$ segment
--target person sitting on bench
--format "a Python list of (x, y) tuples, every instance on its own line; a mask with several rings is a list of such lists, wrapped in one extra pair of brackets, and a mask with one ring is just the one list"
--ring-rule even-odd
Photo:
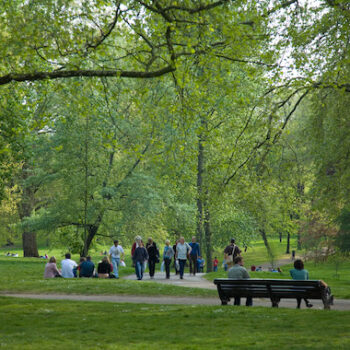
[[(294, 281), (295, 280), (308, 280), (309, 278), (308, 270), (304, 269), (304, 264), (302, 260), (298, 259), (294, 261), (294, 269), (290, 269), (290, 274)], [(305, 297), (304, 299), (305, 303), (308, 308), (310, 308), (313, 306)], [(303, 298), (297, 298), (297, 308), (300, 309), (301, 303), (301, 299)]]
[[(229, 269), (228, 272), (228, 278), (233, 279), (248, 279), (250, 278), (249, 274), (245, 268), (244, 269), (244, 265), (243, 257), (239, 256), (234, 258), (234, 266)], [(251, 306), (253, 305), (253, 301), (252, 297), (247, 297), (246, 300), (246, 306)], [(234, 300), (234, 305), (240, 305), (240, 297), (235, 297)]]

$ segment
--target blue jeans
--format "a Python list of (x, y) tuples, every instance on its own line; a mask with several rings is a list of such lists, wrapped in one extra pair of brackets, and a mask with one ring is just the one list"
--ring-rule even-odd
[(114, 258), (112, 257), (113, 272), (116, 278), (119, 278), (118, 271), (119, 266), (120, 262), (120, 258)]
[(139, 281), (140, 280), (143, 278), (144, 268), (144, 263), (140, 261), (136, 261), (135, 264), (135, 269), (136, 275)]
[(187, 260), (183, 259), (178, 259), (180, 267), (180, 278), (182, 278), (184, 274), (185, 265)]
[(218, 271), (218, 267), (216, 266), (214, 266), (214, 270), (212, 271), (217, 272)]

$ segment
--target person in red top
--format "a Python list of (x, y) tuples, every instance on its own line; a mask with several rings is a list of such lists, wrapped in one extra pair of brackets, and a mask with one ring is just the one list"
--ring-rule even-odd
[(213, 268), (214, 272), (217, 272), (218, 270), (218, 266), (219, 262), (216, 256), (213, 261)]

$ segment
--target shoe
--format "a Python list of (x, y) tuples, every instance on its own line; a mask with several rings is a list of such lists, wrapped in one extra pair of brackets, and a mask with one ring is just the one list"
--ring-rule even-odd
[(180, 279), (183, 279), (182, 275), (181, 277), (180, 275)]
[(312, 308), (313, 306), (313, 304), (309, 303), (305, 306), (307, 306), (307, 308)]

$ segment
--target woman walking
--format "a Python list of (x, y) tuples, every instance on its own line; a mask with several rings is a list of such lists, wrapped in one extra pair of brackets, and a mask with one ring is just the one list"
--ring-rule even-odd
[(185, 265), (191, 251), (191, 248), (188, 243), (185, 242), (184, 237), (180, 237), (179, 243), (177, 244), (176, 251), (176, 258), (179, 262), (180, 278), (181, 279), (183, 279)]
[(149, 237), (147, 242), (146, 247), (149, 258), (148, 257), (149, 273), (151, 279), (155, 278), (154, 277), (155, 269), (156, 262), (157, 264), (159, 261), (159, 252), (156, 244), (151, 237)]
[(135, 269), (136, 275), (138, 280), (142, 280), (144, 271), (144, 265), (146, 261), (147, 261), (149, 257), (147, 251), (142, 242), (139, 242), (139, 246), (135, 249), (134, 254), (132, 257), (133, 260), (135, 265)]
[(174, 251), (172, 247), (170, 245), (170, 241), (166, 239), (165, 244), (163, 255), (164, 266), (165, 264), (166, 278), (169, 279), (170, 279), (170, 266), (172, 259), (174, 255)]

